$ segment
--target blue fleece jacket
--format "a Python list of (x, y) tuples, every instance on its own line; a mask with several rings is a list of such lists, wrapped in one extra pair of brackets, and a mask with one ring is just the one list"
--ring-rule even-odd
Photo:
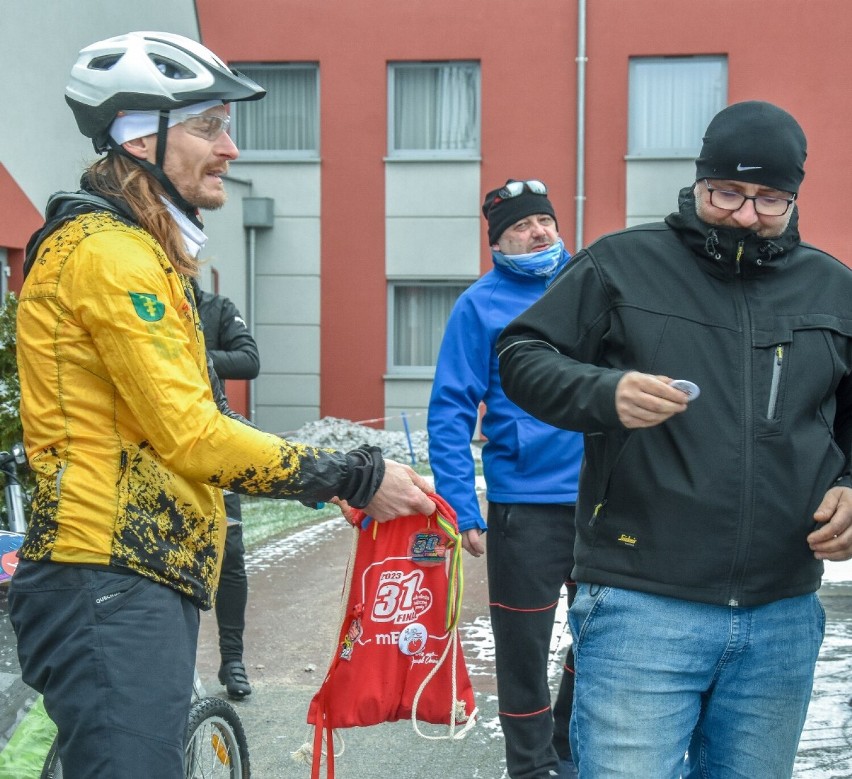
[(516, 273), (497, 265), (461, 294), (450, 315), (439, 353), (428, 413), (429, 453), (437, 491), (457, 512), (460, 530), (485, 529), (475, 490), (475, 468), (470, 446), (481, 402), (486, 406), (481, 431), (486, 439), (482, 454), (487, 500), (500, 503), (575, 504), (583, 447), (582, 434), (554, 428), (535, 419), (509, 400), (501, 388), (495, 344), (504, 327), (545, 293), (546, 280)]

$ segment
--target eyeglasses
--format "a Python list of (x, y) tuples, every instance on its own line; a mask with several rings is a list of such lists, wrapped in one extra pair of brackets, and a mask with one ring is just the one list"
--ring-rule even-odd
[(785, 198), (761, 195), (755, 196), (749, 196), (738, 192), (713, 188), (705, 178), (704, 182), (709, 194), (711, 205), (727, 211), (737, 211), (750, 199), (753, 203), (755, 212), (759, 215), (776, 217), (786, 214), (790, 206), (796, 199), (797, 195), (793, 194), (791, 198)]
[(181, 119), (181, 123), (189, 134), (202, 138), (208, 141), (214, 141), (225, 132), (227, 132), (230, 124), (230, 116), (225, 114), (213, 114), (204, 113), (200, 114), (190, 114)]
[(504, 200), (516, 197), (522, 194), (525, 188), (534, 194), (543, 195), (547, 195), (548, 190), (545, 184), (538, 180), (527, 180), (525, 181), (513, 181), (509, 182), (497, 192), (497, 197)]

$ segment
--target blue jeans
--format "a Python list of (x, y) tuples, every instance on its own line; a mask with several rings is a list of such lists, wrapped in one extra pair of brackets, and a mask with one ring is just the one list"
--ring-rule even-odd
[[(569, 614), (575, 649), (576, 687), (571, 729), (572, 748), (582, 779), (653, 777), (657, 779), (678, 779), (682, 774), (693, 779), (745, 779), (790, 777), (812, 690), (814, 669), (824, 632), (825, 614), (816, 594), (786, 599), (758, 607), (745, 608), (711, 605), (604, 586), (580, 584)], [(683, 761), (688, 747), (690, 751), (688, 768)]]

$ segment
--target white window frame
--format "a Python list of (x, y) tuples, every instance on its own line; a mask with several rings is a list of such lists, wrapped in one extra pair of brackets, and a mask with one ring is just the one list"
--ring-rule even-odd
[(728, 69), (726, 55), (694, 55), (681, 57), (631, 57), (629, 62), (628, 121), (628, 159), (655, 158), (694, 158), (700, 152), (702, 135), (712, 117), (727, 104)]
[(239, 101), (231, 104), (232, 127), (231, 132), (240, 151), (240, 161), (290, 161), (319, 160), (321, 147), (320, 102), (320, 75), (319, 64), (315, 62), (286, 63), (282, 62), (273, 63), (267, 62), (243, 62), (231, 64), (234, 69), (243, 72), (250, 70), (246, 75), (264, 86), (263, 76), (256, 71), (280, 72), (290, 70), (309, 70), (315, 73), (315, 109), (316, 140), (315, 149), (257, 149), (247, 148), (238, 141), (240, 117), (242, 111), (263, 110), (264, 104), (269, 107), (268, 96), (259, 101)]
[[(480, 62), (471, 60), (457, 60), (455, 61), (408, 62), (388, 62), (388, 108), (387, 112), (388, 124), (388, 159), (427, 160), (473, 160), (481, 158), (481, 97), (482, 91)], [(474, 98), (473, 115), (474, 126), (471, 132), (475, 142), (471, 148), (457, 149), (424, 149), (396, 148), (396, 107), (397, 73), (401, 70), (448, 68), (448, 66), (475, 69), (476, 93)]]
[[(438, 351), (450, 311), (456, 300), (476, 279), (431, 280), (421, 279), (388, 279), (388, 288), (387, 331), (388, 335), (387, 360), (387, 370), (389, 375), (417, 377), (433, 377)], [(446, 317), (441, 324), (440, 333), (435, 334), (433, 342), (435, 359), (429, 364), (423, 364), (413, 365), (396, 363), (397, 330), (396, 325), (396, 294), (399, 287), (434, 288), (458, 287), (458, 294), (446, 312)]]

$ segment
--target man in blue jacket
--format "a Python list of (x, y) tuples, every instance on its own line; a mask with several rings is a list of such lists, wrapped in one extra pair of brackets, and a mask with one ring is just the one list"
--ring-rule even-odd
[[(491, 621), (493, 627), (500, 720), (505, 737), (508, 774), (513, 779), (537, 779), (574, 776), (567, 735), (573, 696), (573, 663), (570, 648), (556, 704), (552, 709), (547, 666), (555, 612), (563, 584), (573, 598), (574, 506), (583, 451), (582, 436), (539, 422), (506, 398), (499, 379), (495, 342), (504, 326), (542, 295), (550, 282), (569, 261), (545, 185), (538, 180), (510, 181), (486, 195), (482, 210), (487, 223), (494, 267), (461, 295), (451, 312), (439, 353), (428, 415), (430, 460), (438, 493), (457, 511), (464, 548), (475, 557), (485, 553), (484, 532), (489, 531), (487, 563)], [(483, 521), (476, 491), (474, 462), (470, 445), (479, 415), (480, 404), (484, 404), (482, 459), (488, 505), (487, 522)]]

